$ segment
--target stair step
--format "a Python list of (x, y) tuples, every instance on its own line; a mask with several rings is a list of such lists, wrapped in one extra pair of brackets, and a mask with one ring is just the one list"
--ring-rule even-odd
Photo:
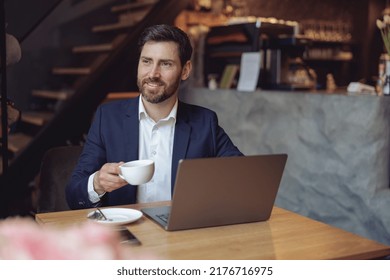
[(113, 50), (114, 48), (114, 44), (110, 43), (106, 43), (108, 44), (90, 45), (78, 46), (73, 48), (72, 51), (75, 53), (79, 53), (96, 52), (108, 52)]
[(111, 92), (113, 93), (109, 93), (106, 95), (105, 102), (110, 101), (118, 100), (123, 99), (133, 98), (138, 97), (140, 93), (138, 92)]
[(89, 45), (77, 46), (72, 49), (74, 53), (78, 53), (95, 52), (108, 52), (114, 50), (127, 36), (126, 32), (125, 34), (119, 34), (111, 41), (113, 42), (103, 44)]
[(8, 140), (8, 148), (11, 152), (16, 153), (20, 152), (23, 149), (30, 143), (33, 138), (32, 136), (21, 133), (17, 133), (13, 134), (10, 134)]
[(119, 15), (119, 21), (122, 22), (134, 21), (138, 22), (140, 21), (149, 13), (150, 9), (144, 9), (146, 10), (137, 11), (133, 11), (124, 13)]
[(32, 96), (37, 97), (52, 99), (61, 100), (66, 100), (69, 96), (73, 94), (73, 91), (59, 90), (60, 91), (46, 90), (33, 90), (32, 92)]
[(56, 67), (52, 69), (52, 73), (54, 74), (63, 75), (87, 75), (91, 74), (92, 70), (91, 68), (87, 67)]
[(145, 0), (143, 1), (139, 1), (131, 3), (128, 3), (120, 5), (114, 6), (111, 8), (111, 12), (115, 13), (116, 12), (121, 12), (129, 10), (134, 9), (140, 8), (148, 6), (155, 4), (159, 0)]
[(30, 112), (23, 112), (22, 115), (22, 121), (28, 123), (33, 124), (38, 126), (42, 126), (52, 119), (54, 115), (54, 113), (52, 112), (47, 111), (47, 112), (32, 111)]
[(98, 32), (113, 31), (122, 29), (134, 26), (136, 23), (136, 21), (122, 21), (124, 22), (120, 22), (104, 25), (99, 25), (92, 28), (93, 33), (94, 32)]

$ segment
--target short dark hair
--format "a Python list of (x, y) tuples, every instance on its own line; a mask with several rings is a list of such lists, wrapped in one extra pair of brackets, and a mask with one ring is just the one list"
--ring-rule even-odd
[(190, 40), (187, 34), (179, 28), (165, 24), (160, 24), (162, 25), (157, 25), (151, 26), (145, 29), (142, 33), (138, 41), (139, 54), (143, 48), (146, 43), (150, 41), (163, 42), (175, 42), (178, 46), (180, 60), (183, 67), (187, 61), (191, 59), (192, 54), (193, 50)]

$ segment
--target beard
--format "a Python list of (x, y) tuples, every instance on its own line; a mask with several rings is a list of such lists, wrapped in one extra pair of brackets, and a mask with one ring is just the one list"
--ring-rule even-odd
[[(142, 80), (141, 79), (137, 79), (137, 85), (141, 94), (145, 100), (151, 103), (157, 104), (162, 102), (168, 99), (173, 96), (176, 92), (179, 86), (180, 82), (180, 78), (176, 79), (174, 83), (168, 87), (161, 79), (157, 78), (146, 78)], [(159, 87), (155, 89), (147, 89), (143, 86), (148, 83), (152, 83), (157, 84)]]

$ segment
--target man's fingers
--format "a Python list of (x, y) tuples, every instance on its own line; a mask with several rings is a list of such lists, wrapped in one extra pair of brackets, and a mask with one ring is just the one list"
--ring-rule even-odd
[(103, 165), (100, 171), (96, 174), (98, 177), (98, 185), (106, 192), (111, 192), (127, 184), (124, 180), (119, 177), (119, 166), (124, 163), (122, 162), (118, 163), (107, 163)]

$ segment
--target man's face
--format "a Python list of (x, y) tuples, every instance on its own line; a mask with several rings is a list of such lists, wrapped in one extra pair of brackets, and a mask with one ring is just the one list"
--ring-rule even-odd
[(180, 81), (188, 78), (191, 67), (190, 62), (187, 62), (184, 67), (181, 66), (177, 44), (173, 42), (160, 42), (150, 41), (145, 44), (141, 52), (138, 67), (137, 84), (140, 91), (145, 100), (151, 103), (160, 103), (177, 94)]

